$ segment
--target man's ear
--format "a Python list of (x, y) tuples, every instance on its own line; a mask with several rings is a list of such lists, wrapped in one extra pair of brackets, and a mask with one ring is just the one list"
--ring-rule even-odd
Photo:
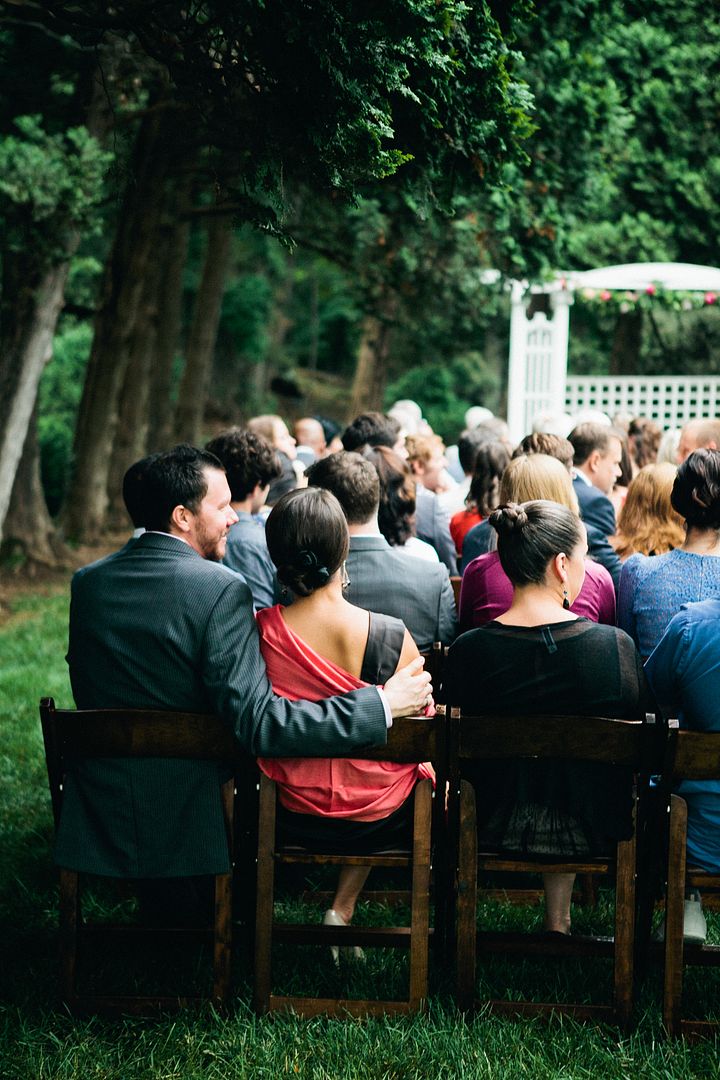
[(180, 504), (173, 509), (170, 518), (171, 527), (174, 526), (177, 531), (184, 533), (190, 531), (191, 525), (191, 513), (185, 505)]
[(588, 472), (592, 473), (596, 472), (597, 464), (602, 455), (598, 449), (594, 449), (589, 455), (586, 462), (586, 467)]

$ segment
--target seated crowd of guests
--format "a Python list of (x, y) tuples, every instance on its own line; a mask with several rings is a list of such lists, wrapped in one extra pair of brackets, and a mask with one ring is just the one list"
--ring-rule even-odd
[[(692, 420), (681, 433), (676, 462), (657, 460), (662, 432), (642, 417), (621, 428), (594, 419), (578, 421), (566, 437), (537, 430), (512, 447), (505, 423), (485, 413), (447, 449), (409, 402), (401, 402), (389, 414), (365, 413), (342, 430), (318, 417), (299, 419), (293, 436), (280, 416), (255, 417), (247, 426), (220, 432), (205, 448), (225, 470), (236, 522), (230, 526), (222, 562), (243, 577), (252, 594), (262, 654), (274, 693), (292, 700), (318, 701), (368, 685), (381, 685), (438, 641), (450, 646), (443, 684), (434, 695), (473, 713), (563, 713), (637, 719), (656, 706), (688, 727), (720, 731), (720, 639), (715, 632), (720, 600), (720, 424)], [(559, 763), (478, 766), (473, 774), (482, 842), (517, 854), (578, 856), (602, 850), (630, 834), (631, 775)], [(259, 758), (259, 765), (279, 785), (279, 827), (290, 841), (360, 853), (404, 842), (411, 826), (411, 794), (418, 777), (432, 775), (431, 767), (339, 759)], [(690, 860), (706, 869), (720, 871), (720, 785), (708, 782), (688, 786)], [(573, 875), (545, 874), (545, 931), (569, 934)], [(345, 867), (325, 922), (349, 923), (367, 874), (366, 868)], [(142, 526), (142, 461), (126, 476), (125, 497), (135, 524)], [(695, 897), (694, 923), (685, 930), (696, 941), (705, 937)], [(457, 607), (450, 578), (462, 576)]]

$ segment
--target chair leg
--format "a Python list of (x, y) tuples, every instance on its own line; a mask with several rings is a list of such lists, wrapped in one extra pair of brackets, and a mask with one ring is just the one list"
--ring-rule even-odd
[(624, 1029), (629, 1023), (632, 1009), (634, 993), (635, 923), (636, 907), (635, 903), (636, 887), (636, 835), (629, 840), (618, 842), (616, 862), (617, 869), (616, 876), (614, 968), (614, 1008), (619, 1026)]
[(663, 1015), (663, 1020), (667, 1033), (672, 1036), (678, 1036), (681, 1032), (683, 960), (684, 894), (686, 866), (687, 804), (679, 796), (671, 795), (665, 924)]
[(258, 847), (255, 940), (254, 991), (254, 1006), (257, 1013), (262, 1015), (269, 1011), (271, 988), (272, 937), (273, 920), (275, 824), (276, 812), (276, 788), (274, 783), (263, 775), (261, 779), (259, 801)]
[(471, 783), (462, 780), (460, 788), (459, 828), (457, 882), (455, 957), (457, 1006), (464, 1012), (472, 1008), (476, 978), (477, 916), (477, 839), (475, 795)]
[(429, 901), (432, 797), (431, 781), (425, 779), (416, 786), (414, 802), (413, 857), (409, 972), (409, 1006), (411, 1010), (421, 1009), (428, 992)]
[(62, 998), (71, 1009), (77, 1000), (76, 984), (77, 970), (78, 937), (80, 917), (80, 895), (79, 872), (61, 868), (59, 872), (59, 942)]
[(215, 892), (213, 985), (213, 1000), (219, 1003), (225, 1002), (229, 996), (231, 969), (232, 915), (232, 872), (215, 876)]

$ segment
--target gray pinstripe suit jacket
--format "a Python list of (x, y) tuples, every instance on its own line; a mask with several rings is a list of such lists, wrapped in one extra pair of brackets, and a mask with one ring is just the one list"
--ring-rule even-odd
[(350, 582), (345, 597), (352, 603), (365, 609), (393, 616), (402, 620), (412, 635), (420, 650), (429, 649), (434, 641), (452, 643), (457, 633), (454, 599), (446, 567), (442, 564), (409, 557), (393, 549), (383, 536), (351, 536), (347, 567)]
[[(293, 755), (302, 748), (351, 750), (386, 742), (385, 712), (376, 690), (369, 688), (321, 703), (293, 702), (273, 696), (260, 654), (250, 591), (240, 576), (220, 564), (208, 562), (180, 540), (158, 533), (146, 533), (117, 553), (77, 572), (73, 577), (68, 659), (73, 693), (78, 707), (139, 707), (215, 713), (227, 719), (244, 748), (255, 754)], [(118, 760), (88, 762), (68, 776), (55, 854), (57, 864), (99, 874), (128, 877), (165, 877), (219, 873), (228, 869), (216, 765), (207, 762)]]

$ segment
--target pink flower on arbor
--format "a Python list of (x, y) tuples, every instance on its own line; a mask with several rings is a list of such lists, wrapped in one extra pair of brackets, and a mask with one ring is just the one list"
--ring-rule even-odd
[(611, 299), (611, 292), (607, 290), (603, 290), (600, 294), (600, 300), (607, 301)]
[(645, 290), (646, 294), (651, 296), (655, 294), (657, 290), (655, 285), (651, 283), (647, 286)]
[(704, 297), (705, 303), (709, 305), (715, 303), (717, 299), (717, 294), (711, 292), (707, 292)]

